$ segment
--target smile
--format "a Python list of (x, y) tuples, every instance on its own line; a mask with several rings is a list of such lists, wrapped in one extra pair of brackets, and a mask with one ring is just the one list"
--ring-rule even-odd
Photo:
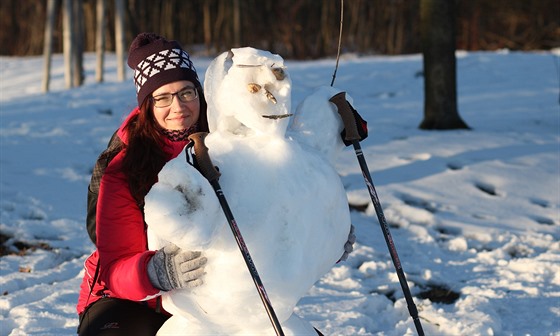
[(293, 115), (294, 114), (283, 114), (281, 115), (264, 115), (261, 117), (271, 119), (277, 120), (275, 119), (281, 119), (289, 117)]
[(182, 115), (180, 116), (176, 116), (172, 118), (168, 118), (167, 120), (182, 120), (188, 118), (188, 116), (186, 115)]

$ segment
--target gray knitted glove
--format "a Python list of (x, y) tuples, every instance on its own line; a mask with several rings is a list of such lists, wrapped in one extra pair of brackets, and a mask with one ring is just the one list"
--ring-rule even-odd
[(179, 288), (190, 288), (198, 286), (202, 284), (201, 276), (204, 274), (204, 267), (207, 261), (206, 257), (202, 257), (200, 251), (186, 251), (171, 243), (167, 245), (162, 249), (158, 250), (148, 263), (147, 268), (148, 276), (153, 286), (161, 290), (167, 291)]
[(345, 250), (343, 254), (339, 260), (340, 261), (338, 262), (347, 260), (349, 255), (353, 250), (353, 245), (356, 241), (356, 237), (354, 233), (354, 227), (351, 223), (350, 233), (349, 231), (348, 239), (344, 246), (344, 250)]

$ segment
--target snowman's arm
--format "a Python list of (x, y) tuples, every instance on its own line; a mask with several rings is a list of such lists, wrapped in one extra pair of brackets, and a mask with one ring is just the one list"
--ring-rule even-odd
[[(184, 249), (203, 249), (211, 240), (216, 230), (225, 223), (220, 215), (220, 205), (210, 184), (199, 172), (196, 168), (187, 163), (183, 153), (166, 164), (158, 175), (158, 181), (151, 189), (145, 199), (145, 220), (154, 238), (153, 242), (161, 241), (172, 242)], [(160, 247), (162, 243), (154, 244), (154, 247)]]
[(347, 240), (344, 246), (344, 252), (340, 259), (336, 262), (338, 263), (347, 260), (349, 255), (353, 250), (354, 248), (353, 246), (356, 240), (355, 232), (355, 228), (351, 223), (350, 230)]

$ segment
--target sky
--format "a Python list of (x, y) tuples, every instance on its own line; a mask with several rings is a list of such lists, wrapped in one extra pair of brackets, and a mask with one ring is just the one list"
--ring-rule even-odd
[[(368, 122), (370, 136), (361, 144), (426, 335), (560, 335), (560, 52), (516, 52), (501, 50), (493, 52), (457, 52), (458, 111), (472, 130), (442, 131), (419, 131), (423, 111), (422, 55), (390, 56), (363, 56), (348, 54), (342, 56), (334, 85), (350, 94), (355, 107)], [(95, 54), (86, 54), (86, 82), (82, 87), (65, 90), (62, 55), (54, 55), (51, 88), (48, 94), (41, 93), (42, 57), (0, 57), (0, 232), (10, 254), (0, 257), (0, 335), (74, 335), (77, 324), (75, 308), (84, 261), (93, 250), (85, 229), (86, 191), (95, 159), (136, 102), (130, 71), (125, 82), (117, 82), (115, 56), (107, 55), (105, 83), (94, 83)], [(346, 148), (333, 163), (352, 209), (349, 217), (356, 230), (356, 248), (347, 261), (335, 265), (300, 298), (294, 312), (327, 335), (416, 335), (391, 259), (353, 151)], [(292, 80), (291, 102), (292, 111), (319, 86), (331, 84), (335, 59), (284, 62)], [(193, 59), (200, 75), (204, 73), (213, 59), (195, 55)]]

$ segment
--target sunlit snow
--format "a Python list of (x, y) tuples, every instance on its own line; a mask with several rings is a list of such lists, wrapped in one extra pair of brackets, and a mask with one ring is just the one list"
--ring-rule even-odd
[[(351, 94), (355, 107), (369, 123), (370, 136), (361, 144), (427, 335), (560, 335), (560, 56), (557, 52), (457, 52), (459, 112), (473, 130), (430, 132), (418, 130), (423, 111), (423, 88), (421, 55), (387, 57), (347, 55), (342, 57), (334, 86)], [(41, 93), (42, 57), (0, 57), (0, 231), (12, 253), (0, 257), (0, 335), (74, 335), (78, 322), (75, 309), (85, 258), (94, 250), (85, 230), (86, 193), (93, 163), (125, 116), (134, 108), (135, 95), (130, 72), (126, 82), (117, 82), (115, 56), (108, 54), (105, 83), (94, 83), (95, 55), (86, 54), (86, 85), (70, 90), (65, 90), (62, 55), (54, 56), (50, 94)], [(407, 307), (353, 150), (347, 149), (333, 161), (352, 207), (351, 221), (356, 228), (357, 244), (348, 261), (334, 265), (298, 302), (294, 312), (327, 335), (416, 335)], [(291, 79), (291, 111), (319, 87), (331, 83), (335, 59), (312, 61), (285, 61)], [(212, 59), (193, 57), (202, 79)], [(235, 213), (240, 223), (244, 215)], [(27, 246), (27, 253), (17, 254)]]

